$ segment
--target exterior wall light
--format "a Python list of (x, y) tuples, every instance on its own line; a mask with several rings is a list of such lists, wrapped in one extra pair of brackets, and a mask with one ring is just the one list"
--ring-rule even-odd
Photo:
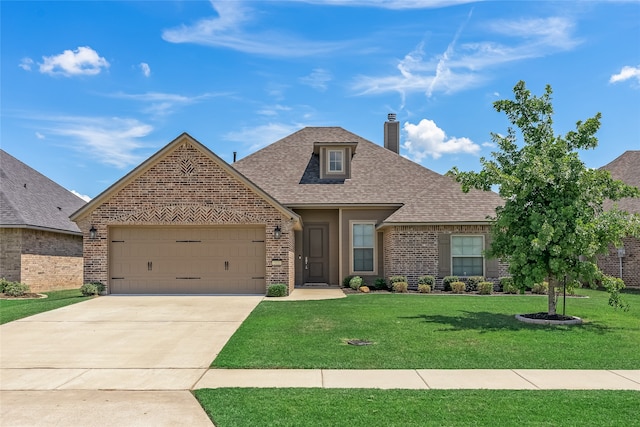
[(276, 240), (281, 238), (282, 232), (280, 226), (276, 226), (274, 230), (274, 237)]
[(96, 239), (97, 237), (97, 229), (92, 225), (89, 231), (89, 235), (90, 239)]

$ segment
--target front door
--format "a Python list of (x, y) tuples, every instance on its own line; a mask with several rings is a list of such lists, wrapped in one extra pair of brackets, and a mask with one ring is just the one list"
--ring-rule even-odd
[(310, 224), (305, 224), (303, 236), (304, 254), (303, 264), (304, 272), (304, 283), (329, 283), (329, 227), (328, 223), (312, 223)]

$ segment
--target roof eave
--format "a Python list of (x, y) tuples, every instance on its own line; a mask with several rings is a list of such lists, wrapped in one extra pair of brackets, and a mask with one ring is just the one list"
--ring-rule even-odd
[(48, 227), (40, 226), (25, 224), (0, 224), (0, 228), (17, 229), (28, 229), (33, 230), (53, 232), (62, 234), (66, 234), (78, 236), (82, 236), (82, 231), (76, 231), (60, 229)]

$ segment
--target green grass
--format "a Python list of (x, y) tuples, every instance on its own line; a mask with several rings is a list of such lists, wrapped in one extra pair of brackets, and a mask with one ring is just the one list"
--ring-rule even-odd
[(80, 302), (93, 297), (83, 297), (78, 289), (72, 289), (70, 290), (65, 290), (48, 292), (44, 292), (49, 298), (37, 299), (24, 299), (0, 300), (0, 324), (2, 324), (33, 315)]
[[(590, 297), (567, 299), (567, 314), (583, 317), (585, 324), (577, 326), (551, 326), (526, 324), (516, 320), (513, 314), (546, 311), (546, 296), (493, 296), (397, 295), (368, 295), (358, 294), (337, 300), (286, 302), (264, 301), (257, 307), (234, 335), (213, 363), (213, 367), (238, 368), (313, 368), (372, 369), (463, 368), (612, 369), (638, 369), (640, 363), (640, 292), (628, 293), (624, 296), (631, 305), (630, 312), (615, 310), (607, 305), (608, 293), (584, 289), (579, 292)], [(347, 339), (361, 339), (375, 342), (369, 346), (353, 346), (345, 344)]]
[(632, 391), (568, 391), (564, 390), (526, 391), (494, 390), (420, 390), (324, 389), (203, 389), (195, 391), (195, 395), (217, 427), (245, 426), (348, 426), (352, 427), (389, 426), (619, 426), (640, 426), (640, 419), (637, 411), (640, 404), (640, 393)]

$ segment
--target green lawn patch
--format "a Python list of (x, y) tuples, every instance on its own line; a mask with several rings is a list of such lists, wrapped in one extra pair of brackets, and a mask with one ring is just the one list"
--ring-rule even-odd
[[(580, 293), (590, 297), (567, 299), (567, 314), (584, 318), (584, 325), (564, 326), (531, 325), (517, 321), (514, 314), (544, 311), (546, 307), (546, 296), (466, 296), (402, 294), (372, 295), (357, 294), (336, 300), (285, 302), (264, 301), (257, 307), (234, 335), (213, 363), (213, 367), (238, 368), (413, 369), (444, 368), (460, 369), (471, 368), (515, 369), (519, 368), (554, 369), (638, 369), (640, 363), (640, 293), (626, 293), (625, 297), (631, 305), (631, 311), (615, 310), (607, 305), (608, 293), (581, 288)], [(369, 346), (352, 346), (345, 342), (351, 339), (373, 341)]]
[(494, 390), (419, 390), (333, 389), (280, 389), (225, 388), (221, 389), (202, 389), (194, 392), (196, 397), (217, 427), (246, 426), (348, 426), (352, 427), (389, 426), (611, 426), (640, 426), (640, 419), (637, 415), (640, 393), (632, 391), (571, 391), (561, 390), (529, 391)]
[(49, 297), (37, 299), (20, 299), (0, 300), (0, 324), (2, 324), (33, 315), (80, 302), (93, 297), (83, 297), (78, 289), (44, 292)]

